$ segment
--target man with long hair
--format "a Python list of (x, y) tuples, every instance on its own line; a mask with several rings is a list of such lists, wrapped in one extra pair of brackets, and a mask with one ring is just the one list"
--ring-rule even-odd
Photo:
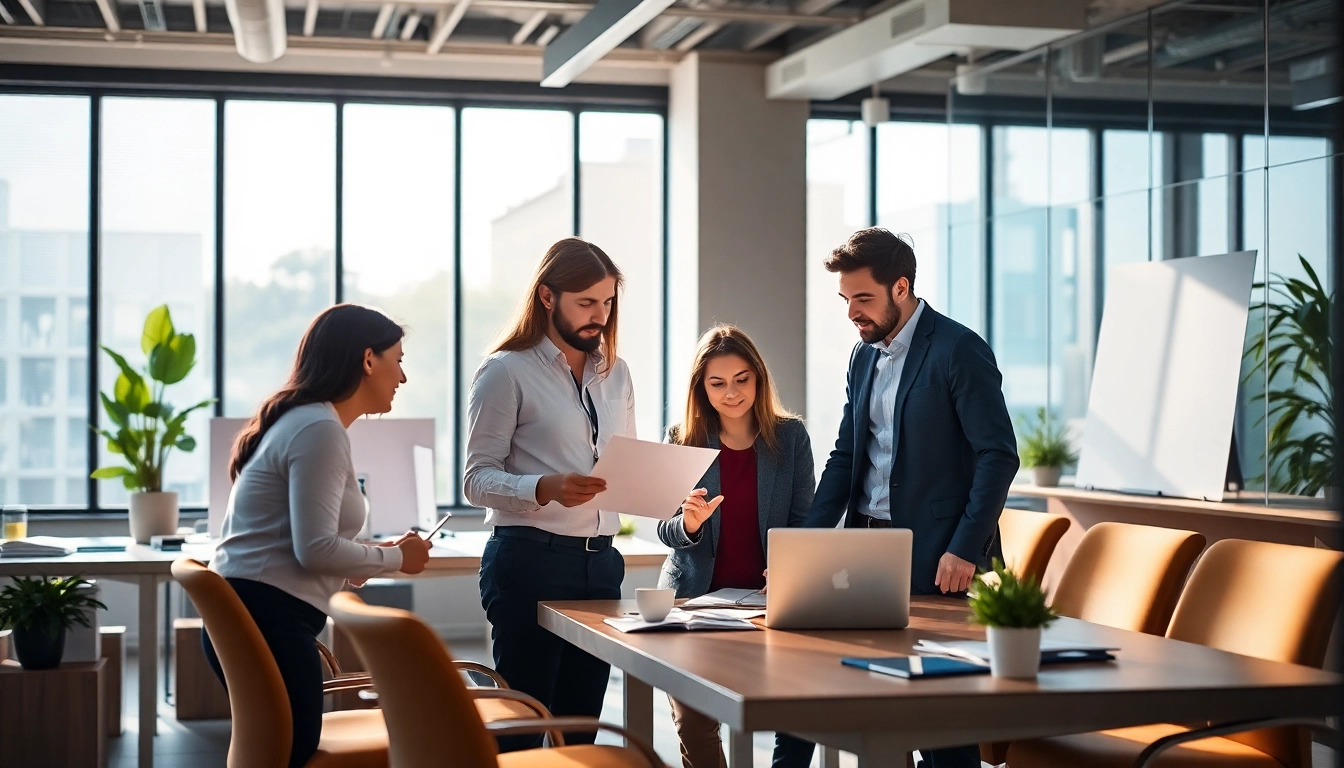
[[(635, 410), (630, 370), (616, 353), (618, 311), (622, 274), (599, 247), (575, 237), (555, 243), (544, 256), (513, 323), (475, 374), (468, 403), (468, 439), (463, 491), (469, 503), (487, 508), (486, 523), (495, 527), (481, 560), (480, 591), (492, 632), (495, 667), (511, 687), (536, 697), (556, 716), (600, 716), (610, 667), (538, 626), (538, 601), (620, 598), (625, 563), (611, 543), (620, 526), (618, 514), (590, 508), (589, 502), (606, 487), (604, 480), (588, 476), (612, 435), (635, 437)], [(501, 749), (512, 750), (540, 746), (540, 736), (501, 738)], [(592, 743), (594, 734), (565, 735), (573, 743)]]

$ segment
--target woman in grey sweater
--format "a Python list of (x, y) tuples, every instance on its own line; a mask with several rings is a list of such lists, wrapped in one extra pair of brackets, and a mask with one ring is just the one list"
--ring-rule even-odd
[[(674, 549), (665, 564), (658, 586), (675, 588), (677, 598), (695, 597), (723, 588), (762, 589), (765, 585), (766, 548), (769, 528), (802, 526), (815, 491), (813, 458), (809, 437), (801, 420), (784, 410), (772, 385), (764, 360), (747, 335), (733, 326), (719, 325), (706, 332), (700, 339), (692, 369), (684, 420), (669, 431), (669, 442), (719, 449), (718, 457), (674, 517), (658, 524), (659, 539)], [(672, 708), (685, 768), (724, 768), (726, 763), (719, 735), (719, 723), (673, 699)]]
[[(265, 400), (235, 440), (229, 474), (234, 481), (220, 543), (210, 568), (226, 578), (255, 620), (280, 669), (292, 710), (294, 734), (289, 765), (304, 766), (318, 747), (323, 717), (322, 668), (315, 638), (325, 628), (327, 601), (349, 581), (358, 585), (370, 577), (390, 572), (419, 573), (427, 565), (430, 543), (413, 533), (375, 547), (353, 541), (365, 522), (366, 509), (356, 481), (346, 429), (361, 415), (390, 412), (397, 387), (406, 382), (401, 366), (403, 329), (381, 312), (349, 303), (328, 308), (313, 321), (300, 343), (289, 380), (283, 388)], [(222, 683), (224, 679), (208, 635), (202, 635), (207, 659)]]

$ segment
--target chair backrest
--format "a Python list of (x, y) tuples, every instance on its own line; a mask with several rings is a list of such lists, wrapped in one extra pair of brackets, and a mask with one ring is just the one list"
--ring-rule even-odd
[[(1338, 551), (1264, 542), (1228, 539), (1213, 543), (1195, 567), (1172, 617), (1168, 637), (1240, 654), (1289, 663), (1319, 667), (1323, 664), (1329, 639), (1339, 607), (1337, 577), (1344, 555)], [(1290, 768), (1310, 766), (1310, 744), (1303, 729), (1279, 729), (1248, 732), (1230, 738), (1265, 752)]]
[(1192, 531), (1110, 522), (1094, 524), (1085, 533), (1061, 577), (1052, 600), (1053, 608), (1062, 615), (1118, 628), (1158, 635), (1165, 634), (1185, 579), (1206, 541), (1205, 536)]
[(1044, 575), (1056, 546), (1071, 524), (1066, 516), (1009, 508), (1005, 508), (999, 519), (999, 530), (1006, 566), (1020, 578), (1034, 578), (1038, 584), (1043, 583)]
[(229, 768), (279, 768), (288, 765), (293, 740), (293, 726), (288, 697), (277, 665), (256, 623), (233, 589), (223, 577), (208, 570), (204, 564), (192, 558), (180, 558), (171, 565), (172, 575), (187, 592), (201, 617), (226, 679), (231, 713), (231, 736), (227, 762)]
[(440, 768), (447, 764), (458, 768), (496, 768), (497, 750), (446, 647), (429, 626), (413, 613), (399, 609), (366, 605), (352, 593), (340, 592), (331, 598), (330, 613), (352, 640), (373, 679), (387, 727), (389, 739), (389, 768)]

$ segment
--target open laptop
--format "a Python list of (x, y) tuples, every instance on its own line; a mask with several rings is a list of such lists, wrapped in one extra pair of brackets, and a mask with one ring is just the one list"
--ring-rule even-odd
[(822, 529), (776, 528), (769, 530), (768, 566), (769, 580), (766, 598), (766, 625), (773, 629), (903, 629), (909, 622), (912, 533), (909, 529)]

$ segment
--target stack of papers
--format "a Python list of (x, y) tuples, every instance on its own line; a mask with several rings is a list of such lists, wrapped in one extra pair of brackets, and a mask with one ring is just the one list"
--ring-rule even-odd
[(624, 633), (672, 630), (694, 631), (699, 630), (757, 630), (758, 626), (741, 618), (710, 612), (701, 612), (693, 613), (674, 608), (662, 622), (647, 622), (638, 616), (604, 619), (605, 623)]
[[(1112, 647), (1089, 646), (1042, 639), (1041, 644), (1041, 664), (1094, 661), (1109, 661), (1115, 658), (1112, 652), (1120, 649)], [(926, 639), (919, 639), (914, 647), (915, 652), (922, 654), (953, 657), (972, 663), (985, 666), (989, 665), (989, 647), (987, 642), (967, 641), (938, 642)]]
[(0, 557), (58, 557), (70, 555), (76, 552), (76, 547), (70, 540), (58, 537), (42, 536), (35, 536), (22, 539), (0, 542)]
[(727, 609), (764, 609), (766, 605), (766, 595), (759, 590), (739, 589), (721, 589), (690, 600), (682, 604), (683, 608), (691, 609), (702, 608)]

